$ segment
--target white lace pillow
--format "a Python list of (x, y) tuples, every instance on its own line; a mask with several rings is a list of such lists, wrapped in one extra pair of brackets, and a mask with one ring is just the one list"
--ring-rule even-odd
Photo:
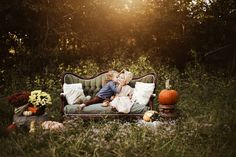
[(64, 83), (63, 86), (63, 92), (65, 93), (61, 93), (66, 97), (68, 104), (76, 104), (78, 97), (82, 97), (80, 96), (84, 97), (84, 93), (83, 91), (82, 84), (80, 83), (72, 84), (68, 84)]
[(148, 102), (150, 98), (153, 93), (155, 86), (155, 84), (154, 83), (150, 83), (136, 82), (133, 95), (132, 98), (132, 102), (137, 102), (141, 105), (145, 105), (143, 106), (147, 105)]

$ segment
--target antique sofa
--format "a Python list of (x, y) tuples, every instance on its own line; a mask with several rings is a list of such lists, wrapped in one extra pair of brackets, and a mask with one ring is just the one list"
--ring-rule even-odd
[[(81, 113), (66, 112), (75, 106), (71, 105), (68, 105), (66, 98), (62, 93), (60, 96), (61, 98), (61, 113), (63, 116), (64, 121), (65, 119), (80, 118), (85, 120), (88, 119), (102, 119), (106, 118), (117, 119), (138, 119), (143, 117), (143, 113), (147, 110), (153, 110), (154, 108), (154, 100), (155, 94), (153, 93), (150, 98), (148, 103), (145, 109), (140, 109), (136, 106), (131, 108), (131, 112), (127, 114), (114, 112), (111, 107), (102, 107), (100, 102), (100, 104), (91, 105), (86, 107), (85, 107)], [(93, 77), (89, 78), (84, 78), (73, 73), (64, 73), (62, 76), (61, 80), (62, 86), (65, 82), (67, 84), (82, 83), (83, 88), (85, 95), (87, 95), (94, 96), (102, 87), (104, 83), (105, 75), (107, 71), (105, 71)], [(148, 74), (138, 77), (133, 78), (131, 82), (128, 84), (132, 87), (135, 87), (135, 83), (138, 82), (150, 83), (154, 83), (156, 89), (156, 74), (154, 73), (148, 73)], [(63, 94), (63, 89), (62, 88), (62, 92)]]

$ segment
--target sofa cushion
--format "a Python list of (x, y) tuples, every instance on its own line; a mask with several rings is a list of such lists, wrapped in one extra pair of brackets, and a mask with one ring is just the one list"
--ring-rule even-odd
[(133, 106), (131, 107), (130, 114), (138, 114), (145, 113), (148, 109), (149, 111), (149, 107), (148, 106), (144, 106), (141, 104), (137, 102), (134, 102)]
[[(67, 114), (76, 114), (80, 113), (89, 114), (96, 114), (113, 113), (118, 113), (111, 110), (113, 109), (109, 106), (107, 107), (103, 107), (101, 102), (97, 104), (91, 105), (84, 108), (83, 111), (78, 111), (78, 105), (66, 105), (64, 108), (64, 113)], [(130, 114), (138, 114), (145, 113), (148, 109), (149, 111), (149, 107), (147, 106), (143, 107), (145, 106), (138, 104), (140, 103), (134, 103), (132, 107), (131, 108)]]
[(85, 113), (89, 114), (96, 113), (100, 114), (103, 113), (115, 113), (112, 111), (112, 107), (111, 106), (105, 107), (102, 106), (102, 103), (98, 103), (96, 104), (95, 104), (85, 107), (84, 108), (82, 111), (78, 111), (78, 105), (74, 104), (76, 105), (66, 105), (64, 108), (64, 113), (67, 114)]

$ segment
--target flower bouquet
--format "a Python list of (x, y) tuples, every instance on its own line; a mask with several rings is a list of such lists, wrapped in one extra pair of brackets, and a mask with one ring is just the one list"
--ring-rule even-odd
[(32, 91), (29, 97), (29, 98), (28, 102), (30, 103), (28, 107), (28, 111), (30, 111), (36, 115), (39, 115), (44, 114), (46, 106), (47, 105), (52, 104), (52, 103), (50, 95), (45, 92), (44, 92), (40, 90), (34, 90), (36, 91)]
[(19, 92), (7, 97), (8, 103), (14, 106), (15, 110), (15, 114), (20, 115), (28, 116), (35, 115), (40, 115), (44, 114), (46, 106), (50, 104), (52, 104), (50, 95), (45, 92), (43, 92), (40, 90), (35, 90), (31, 92), (25, 91)]

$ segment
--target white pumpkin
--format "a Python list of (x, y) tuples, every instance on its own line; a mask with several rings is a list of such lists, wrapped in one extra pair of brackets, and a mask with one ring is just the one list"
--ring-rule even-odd
[(159, 119), (159, 115), (157, 111), (149, 110), (151, 111), (147, 111), (144, 113), (143, 120), (147, 122), (151, 122), (156, 120)]
[(57, 131), (64, 130), (64, 125), (61, 123), (53, 121), (46, 121), (41, 124), (41, 125), (43, 129), (53, 131)]
[(32, 115), (32, 111), (24, 111), (23, 114), (25, 116), (31, 116)]

